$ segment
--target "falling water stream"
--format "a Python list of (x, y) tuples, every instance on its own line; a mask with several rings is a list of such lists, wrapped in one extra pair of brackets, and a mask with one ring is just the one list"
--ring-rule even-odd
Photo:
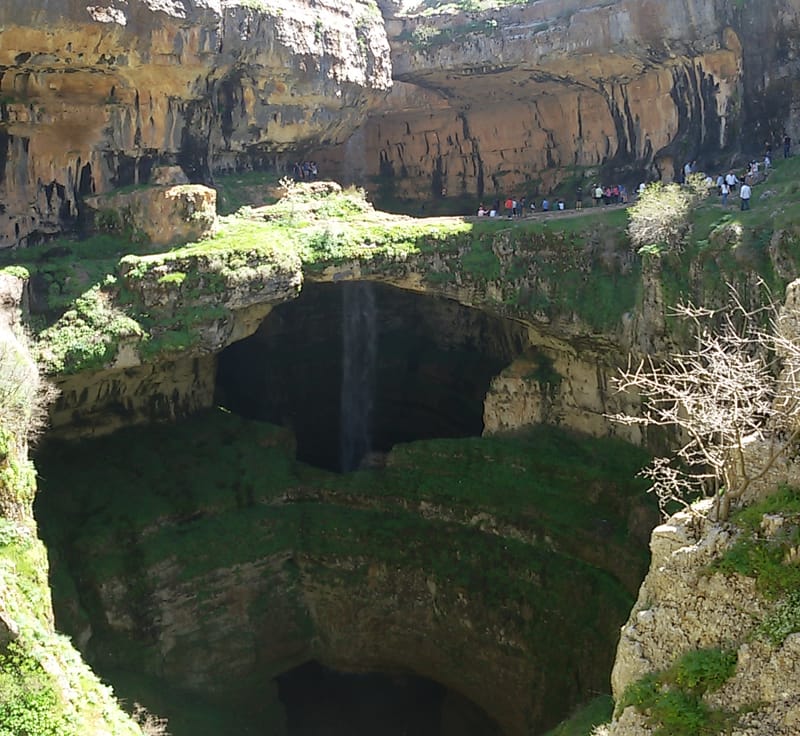
[(342, 285), (342, 371), (340, 417), (340, 462), (342, 473), (357, 469), (363, 459), (371, 450), (371, 431), (375, 389), (375, 371), (377, 348), (376, 307), (373, 286), (368, 281)]

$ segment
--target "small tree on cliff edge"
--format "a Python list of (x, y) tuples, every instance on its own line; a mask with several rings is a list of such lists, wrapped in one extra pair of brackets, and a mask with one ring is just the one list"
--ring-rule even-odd
[[(647, 358), (621, 372), (615, 383), (618, 390), (637, 393), (642, 399), (641, 415), (613, 415), (612, 419), (627, 424), (674, 428), (680, 444), (671, 456), (655, 458), (641, 473), (651, 481), (651, 490), (657, 495), (662, 514), (675, 500), (687, 508), (693, 500), (711, 491), (716, 496), (715, 517), (725, 520), (732, 504), (740, 500), (753, 483), (763, 477), (800, 435), (800, 347), (786, 328), (794, 316), (785, 314), (779, 317), (774, 305), (748, 312), (731, 288), (731, 301), (727, 309), (715, 311), (684, 304), (674, 309), (676, 316), (691, 322), (696, 340), (695, 349), (671, 355), (661, 363)], [(760, 453), (748, 453), (747, 447), (756, 442), (760, 443)]]
[(635, 204), (629, 208), (629, 219), (628, 232), (633, 247), (643, 252), (657, 253), (667, 251), (681, 251), (691, 228), (691, 214), (697, 203), (707, 195), (703, 174), (691, 174), (684, 185), (655, 183), (648, 185), (638, 198)]

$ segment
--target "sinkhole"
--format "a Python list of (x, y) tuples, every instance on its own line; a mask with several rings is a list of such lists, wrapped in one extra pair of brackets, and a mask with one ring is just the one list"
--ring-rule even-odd
[(296, 436), (298, 460), (333, 470), (350, 471), (375, 458), (374, 453), (385, 453), (396, 443), (433, 438), (479, 436), (483, 429), (483, 402), (491, 380), (523, 350), (528, 336), (523, 325), (442, 298), (417, 294), (386, 285), (367, 282), (348, 282), (335, 284), (308, 284), (297, 299), (274, 308), (253, 336), (231, 345), (219, 355), (216, 391), (218, 403), (239, 414), (292, 428)]
[(485, 712), (472, 702), (432, 680), (409, 674), (365, 673), (344, 673), (326, 667), (316, 661), (310, 661), (284, 673), (277, 678), (278, 693), (285, 710), (287, 736), (445, 736), (501, 736), (501, 731)]

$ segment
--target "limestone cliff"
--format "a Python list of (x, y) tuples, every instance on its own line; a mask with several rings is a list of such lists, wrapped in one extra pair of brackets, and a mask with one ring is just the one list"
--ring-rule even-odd
[(0, 247), (23, 243), (75, 226), (83, 212), (83, 198), (133, 184), (148, 183), (153, 165), (179, 163), (194, 183), (210, 182), (211, 172), (267, 159), (277, 152), (344, 140), (361, 121), (364, 111), (381, 99), (390, 85), (389, 50), (380, 14), (370, 1), (254, 4), (214, 0), (133, 0), (91, 5), (75, 1), (13, 0), (0, 6), (0, 196), (3, 216), (0, 225)]
[(409, 14), (390, 2), (380, 11), (372, 0), (349, 0), (345, 3), (287, 0), (266, 4), (213, 0), (136, 0), (95, 4), (7, 1), (0, 10), (0, 215), (0, 247), (35, 243), (61, 231), (84, 227), (85, 197), (148, 181), (154, 164), (181, 164), (192, 182), (210, 184), (215, 172), (254, 167), (288, 170), (287, 162), (297, 157), (315, 156), (326, 173), (367, 185), (388, 199), (444, 199), (519, 195), (542, 197), (559, 185), (569, 200), (600, 175), (637, 184), (642, 178), (669, 177), (687, 159), (699, 156), (716, 166), (728, 166), (736, 151), (760, 152), (767, 140), (777, 145), (785, 130), (797, 139), (797, 47), (800, 36), (797, 0), (734, 3), (717, 1), (549, 0), (478, 11)]
[(737, 149), (759, 154), (766, 139), (777, 145), (785, 129), (796, 137), (798, 5), (794, 0), (758, 3), (668, 0), (654, 1), (547, 0), (482, 11), (401, 14), (397, 5), (385, 4), (396, 84), (383, 107), (336, 153), (345, 174), (370, 185), (387, 198), (452, 199), (460, 197), (548, 196), (556, 187), (571, 201), (579, 184), (586, 190), (597, 177), (619, 179), (636, 185), (641, 179), (668, 178), (692, 157), (726, 167)]
[[(626, 689), (650, 673), (666, 670), (684, 655), (696, 650), (719, 649), (735, 652), (736, 669), (722, 687), (705, 697), (708, 707), (728, 712), (735, 736), (755, 736), (766, 733), (776, 736), (792, 736), (800, 726), (800, 689), (798, 685), (798, 652), (800, 633), (787, 633), (796, 629), (796, 598), (765, 595), (756, 577), (721, 570), (719, 564), (743, 532), (735, 525), (701, 523), (689, 514), (679, 514), (654, 530), (651, 543), (652, 564), (627, 624), (623, 627), (612, 678), (616, 698), (621, 699)], [(626, 707), (608, 729), (609, 736), (642, 736), (653, 733), (659, 722), (647, 708)], [(795, 522), (794, 511), (778, 510), (764, 515), (759, 532), (759, 544), (781, 546), (789, 526)]]

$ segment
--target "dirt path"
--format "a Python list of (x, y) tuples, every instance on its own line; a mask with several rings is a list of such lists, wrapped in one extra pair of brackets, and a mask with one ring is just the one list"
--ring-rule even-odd
[(628, 208), (632, 203), (625, 204), (614, 204), (604, 205), (596, 207), (592, 206), (585, 206), (581, 209), (550, 210), (546, 212), (537, 210), (533, 212), (528, 211), (523, 217), (512, 218), (504, 216), (499, 216), (494, 218), (482, 217), (475, 215), (467, 215), (462, 217), (471, 221), (497, 221), (524, 222), (532, 220), (542, 220), (561, 219), (585, 216), (592, 214), (598, 214), (602, 212), (614, 211)]

